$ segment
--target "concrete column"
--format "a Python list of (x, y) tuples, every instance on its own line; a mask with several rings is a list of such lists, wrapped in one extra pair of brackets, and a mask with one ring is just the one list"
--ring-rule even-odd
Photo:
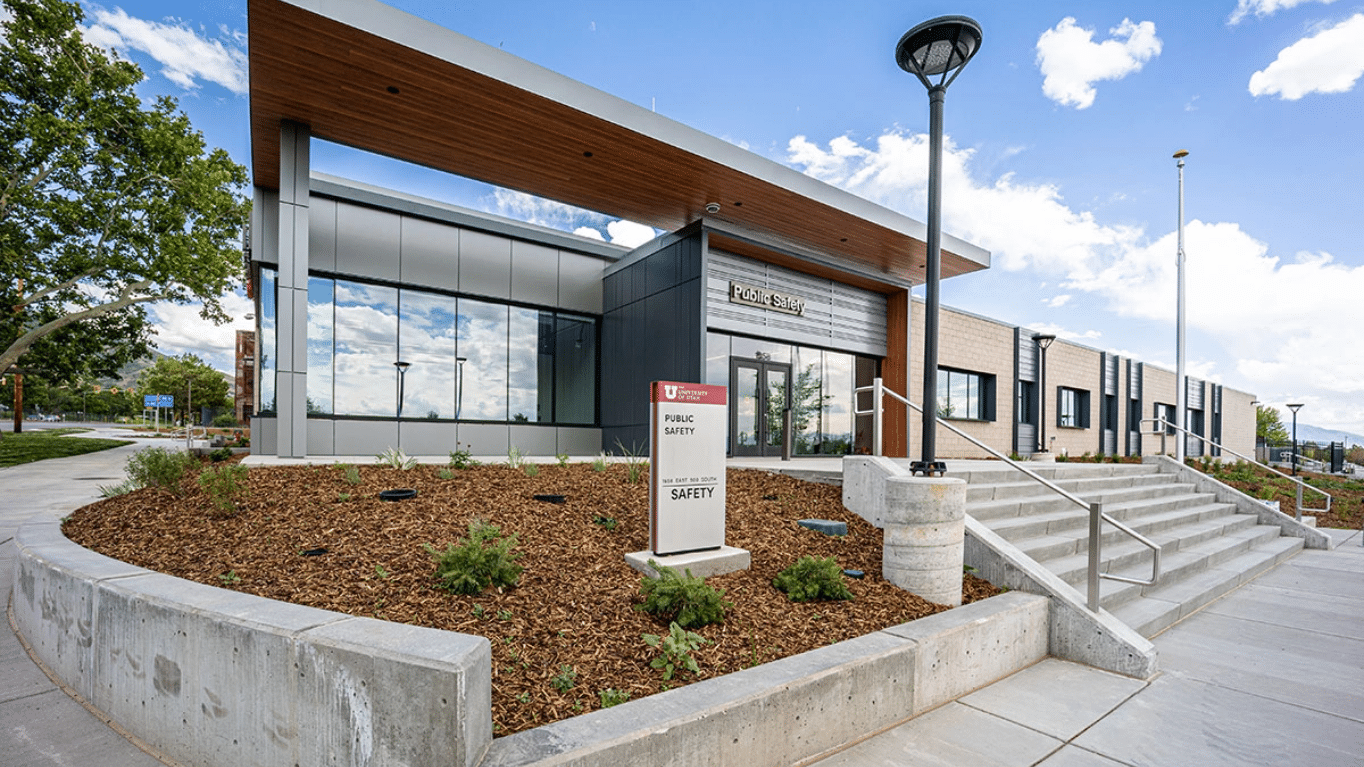
[(885, 486), (885, 516), (883, 558), (883, 577), (890, 582), (931, 602), (953, 606), (961, 605), (965, 527), (966, 481), (954, 478), (924, 478), (897, 476), (887, 478)]
[(276, 337), (276, 371), (277, 431), (276, 454), (280, 457), (304, 457), (307, 453), (306, 375), (307, 371), (307, 288), (309, 259), (310, 129), (306, 126), (284, 121), (280, 129), (280, 174), (278, 212), (278, 267)]

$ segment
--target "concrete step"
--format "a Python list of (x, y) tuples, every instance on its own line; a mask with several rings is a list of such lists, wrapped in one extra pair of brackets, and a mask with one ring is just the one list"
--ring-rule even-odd
[[(1035, 480), (1015, 473), (1017, 480), (997, 483), (968, 484), (967, 495), (968, 503), (985, 501), (1035, 497), (1039, 498), (1054, 494), (1050, 489)], [(1155, 473), (1129, 475), (1082, 477), (1058, 480), (1057, 484), (1069, 491), (1080, 495), (1112, 489), (1165, 484), (1170, 481), (1169, 476)]]
[[(1237, 514), (1231, 504), (1209, 504), (1201, 506), (1123, 521), (1139, 533), (1162, 545), (1163, 551), (1173, 551), (1223, 534), (1255, 525), (1257, 519), (1250, 515)], [(1070, 555), (1087, 554), (1089, 547), (1087, 518), (1083, 527), (1068, 528), (1057, 533), (1010, 541), (1035, 560), (1044, 564)], [(1132, 539), (1127, 534), (1106, 523), (1101, 529), (1101, 551), (1105, 552)]]
[[(1168, 510), (1182, 506), (1198, 505), (1212, 500), (1213, 495), (1194, 493), (1192, 484), (1173, 484), (1137, 487), (1115, 490), (1107, 490), (1097, 494), (1080, 496), (1082, 500), (1102, 502), (1105, 506), (1105, 510), (1115, 517), (1130, 504), (1141, 504), (1146, 511)], [(1082, 511), (1073, 501), (1054, 493), (1045, 498), (1010, 499), (967, 504), (967, 512), (980, 521), (1021, 517), (1073, 510)], [(1154, 504), (1150, 509), (1144, 504)]]
[[(1173, 582), (1184, 575), (1214, 566), (1281, 534), (1277, 526), (1252, 525), (1241, 529), (1225, 530), (1218, 534), (1215, 525), (1195, 530), (1166, 532), (1152, 537), (1152, 541), (1161, 547), (1162, 582)], [(1122, 542), (1105, 548), (1102, 554), (1101, 571), (1139, 578), (1150, 578), (1151, 550), (1134, 540), (1128, 539)], [(1072, 585), (1084, 585), (1088, 565), (1088, 552), (1040, 563)]]
[(1104, 607), (1143, 636), (1150, 638), (1301, 550), (1303, 543), (1299, 538), (1277, 537), (1264, 542), (1218, 565), (1178, 580), (1153, 587), (1127, 586), (1144, 593), (1110, 606), (1108, 598), (1104, 598)]
[[(1140, 522), (1144, 527), (1141, 532), (1154, 532), (1226, 513), (1235, 513), (1233, 504), (1213, 502), (1205, 495), (1191, 495), (1183, 498), (1105, 507), (1105, 512), (1130, 526)], [(1029, 538), (1047, 536), (1087, 536), (1089, 512), (1073, 505), (1068, 509), (1027, 516), (978, 520), (1006, 539), (1016, 544)]]
[[(1027, 468), (1048, 480), (1117, 476), (1131, 476), (1157, 473), (1157, 467), (1140, 464), (1090, 464), (1068, 463), (1026, 463)], [(946, 476), (964, 479), (970, 484), (997, 484), (1026, 481), (1033, 481), (1025, 475), (1001, 462), (997, 466), (975, 467), (967, 470), (951, 471)]]

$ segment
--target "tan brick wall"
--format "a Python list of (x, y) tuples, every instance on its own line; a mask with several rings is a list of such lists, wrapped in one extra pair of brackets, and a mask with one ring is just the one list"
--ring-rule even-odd
[[(1045, 404), (1045, 438), (1050, 451), (1056, 454), (1079, 455), (1098, 452), (1100, 444), (1099, 413), (1102, 391), (1100, 352), (1058, 339), (1047, 350), (1044, 388)], [(1058, 393), (1061, 386), (1088, 393), (1088, 426), (1083, 428), (1058, 426), (1060, 397)]]
[[(1256, 399), (1254, 395), (1228, 388), (1223, 388), (1223, 405), (1222, 444), (1228, 448), (1248, 457), (1254, 457), (1256, 438), (1256, 407), (1252, 404)], [(1236, 460), (1235, 456), (1224, 456), (1229, 460)]]
[[(1015, 382), (1014, 377), (1013, 326), (945, 308), (940, 312), (939, 331), (939, 366), (994, 376), (994, 421), (951, 419), (950, 424), (1006, 454), (1012, 450)], [(923, 353), (925, 305), (915, 300), (913, 308), (910, 400), (919, 404), (923, 396)], [(986, 452), (946, 429), (939, 427), (936, 445), (938, 459), (990, 457)], [(921, 416), (916, 413), (911, 417), (909, 449), (910, 457), (916, 459), (921, 455)]]

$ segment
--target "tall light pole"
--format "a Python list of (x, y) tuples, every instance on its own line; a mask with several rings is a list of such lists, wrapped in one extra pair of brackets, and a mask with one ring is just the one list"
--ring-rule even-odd
[(1045, 404), (1046, 398), (1046, 350), (1057, 337), (1053, 334), (1033, 334), (1032, 339), (1040, 350), (1038, 400), (1040, 405), (1038, 422), (1039, 428), (1037, 452), (1043, 454), (1048, 453), (1045, 436), (1046, 409)]
[[(1180, 149), (1172, 156), (1177, 159), (1178, 177), (1177, 311), (1176, 366), (1176, 425), (1181, 428), (1187, 428), (1187, 384), (1185, 376), (1186, 351), (1185, 336), (1185, 258), (1184, 235), (1184, 191), (1183, 180), (1184, 158), (1190, 153), (1186, 150)], [(1182, 464), (1185, 460), (1188, 435), (1177, 430), (1176, 458)]]
[(1303, 405), (1301, 402), (1296, 404), (1289, 404), (1285, 405), (1293, 412), (1292, 443), (1292, 472), (1293, 476), (1297, 476), (1298, 472), (1298, 443), (1296, 435), (1296, 424), (1298, 411)]
[(926, 298), (922, 416), (922, 458), (911, 465), (911, 472), (930, 476), (945, 473), (945, 463), (936, 460), (939, 292), (941, 249), (941, 165), (943, 130), (943, 107), (947, 88), (978, 50), (983, 38), (979, 23), (965, 16), (943, 16), (920, 24), (903, 35), (896, 46), (896, 62), (902, 69), (916, 76), (928, 90), (930, 109), (930, 133), (926, 259), (925, 270)]

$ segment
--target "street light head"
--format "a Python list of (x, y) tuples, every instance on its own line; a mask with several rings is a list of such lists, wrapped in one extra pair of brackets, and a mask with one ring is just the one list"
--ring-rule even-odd
[(393, 364), (401, 371), (405, 372), (408, 367), (410, 367), (411, 363), (404, 361), (395, 361)]
[(1181, 159), (1189, 155), (1188, 150), (1181, 149), (1177, 151), (1173, 154), (1173, 158), (1177, 159)]
[(1296, 404), (1286, 404), (1286, 407), (1293, 411), (1296, 414), (1300, 408), (1304, 406), (1301, 402)]
[(1043, 334), (1039, 333), (1032, 336), (1032, 340), (1042, 349), (1046, 350), (1057, 337), (1053, 334)]
[[(928, 89), (946, 88), (978, 50), (982, 40), (981, 27), (974, 20), (964, 16), (943, 16), (920, 24), (903, 35), (896, 48), (896, 62), (902, 69), (917, 76)], [(937, 82), (930, 81), (929, 77), (939, 77)]]

